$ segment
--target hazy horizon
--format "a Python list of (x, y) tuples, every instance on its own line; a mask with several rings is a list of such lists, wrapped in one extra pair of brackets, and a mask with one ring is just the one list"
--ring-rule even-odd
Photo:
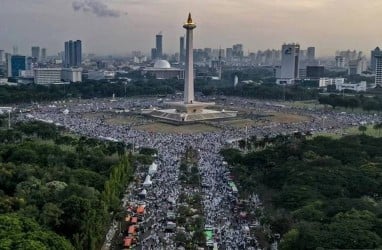
[(369, 51), (380, 45), (379, 24), (382, 20), (379, 11), (382, 7), (382, 0), (369, 0), (365, 1), (355, 0), (242, 0), (238, 1), (228, 0), (196, 0), (183, 3), (177, 0), (22, 0), (2, 0), (2, 6), (0, 10), (0, 48), (11, 52), (14, 45), (18, 46), (20, 54), (30, 55), (31, 46), (46, 47), (50, 56), (64, 50), (64, 41), (82, 39), (84, 53), (109, 54), (126, 54), (137, 49), (147, 54), (155, 44), (155, 35), (162, 30), (164, 53), (178, 52), (179, 37), (185, 33), (182, 25), (190, 10), (197, 25), (194, 48), (226, 48), (238, 43), (243, 43), (245, 53), (268, 49), (280, 49), (284, 42), (295, 42), (300, 44), (302, 49), (311, 46), (316, 47), (316, 55), (321, 56), (334, 55), (335, 51), (341, 49), (352, 49), (361, 50), (369, 57)]

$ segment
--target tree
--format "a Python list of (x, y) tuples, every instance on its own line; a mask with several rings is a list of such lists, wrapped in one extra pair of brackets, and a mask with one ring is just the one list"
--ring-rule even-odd
[(359, 107), (360, 103), (358, 99), (356, 98), (351, 98), (347, 100), (348, 104), (348, 105), (352, 110), (353, 112), (355, 107), (356, 108)]
[(363, 125), (362, 125), (358, 127), (358, 130), (363, 134), (365, 134), (366, 130), (367, 132), (367, 127)]
[(380, 136), (380, 132), (382, 128), (382, 123), (379, 123), (375, 124), (373, 128), (376, 130), (378, 130), (378, 136)]
[(187, 241), (187, 236), (186, 234), (182, 232), (178, 232), (175, 237), (175, 242), (176, 242), (178, 246), (185, 246)]
[(42, 211), (40, 217), (43, 224), (48, 226), (52, 228), (57, 228), (62, 222), (60, 218), (63, 213), (63, 212), (56, 204), (52, 203), (47, 203), (43, 206)]
[(280, 250), (286, 250), (295, 249), (299, 249), (298, 246), (297, 242), (299, 237), (299, 233), (298, 229), (294, 228), (295, 229), (292, 229), (287, 233), (284, 235), (280, 243)]
[(206, 242), (206, 237), (202, 229), (198, 230), (197, 229), (194, 233), (192, 238), (194, 243), (195, 243), (201, 246), (204, 246)]

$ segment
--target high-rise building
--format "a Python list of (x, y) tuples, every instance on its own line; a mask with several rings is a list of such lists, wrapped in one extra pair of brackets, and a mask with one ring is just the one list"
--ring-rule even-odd
[(46, 61), (47, 56), (47, 52), (46, 48), (42, 48), (41, 51), (41, 61)]
[(226, 51), (226, 58), (229, 62), (232, 58), (233, 54), (233, 49), (231, 48), (227, 48)]
[(82, 62), (82, 43), (80, 40), (74, 41), (70, 40), (70, 41), (65, 42), (65, 48), (64, 63), (64, 67), (68, 68), (71, 67), (80, 67)]
[(36, 61), (39, 61), (40, 59), (40, 47), (36, 46), (33, 46), (31, 49), (31, 54), (32, 58)]
[(299, 58), (300, 62), (303, 61), (305, 61), (307, 58), (307, 50), (304, 50), (300, 49), (299, 54)]
[(157, 49), (156, 48), (152, 48), (151, 51), (151, 59), (154, 60), (157, 58)]
[(235, 46), (234, 44), (232, 48), (233, 56), (235, 57), (239, 57), (239, 58), (243, 57), (244, 54), (243, 49), (243, 45), (241, 44), (235, 44)]
[(311, 61), (315, 60), (315, 47), (308, 47), (307, 50), (307, 58), (310, 62)]
[(204, 54), (204, 56), (208, 59), (210, 59), (212, 56), (212, 48), (204, 48), (204, 52), (203, 50)]
[(282, 47), (281, 66), (280, 77), (277, 81), (278, 84), (290, 84), (295, 82), (293, 81), (299, 78), (299, 55), (300, 45), (296, 44), (292, 43), (294, 44), (283, 44)]
[(7, 75), (8, 77), (12, 77), (12, 68), (11, 61), (12, 55), (10, 53), (6, 53), (5, 55), (7, 68)]
[(161, 32), (160, 33), (156, 35), (156, 55), (157, 59), (162, 59), (163, 55), (163, 36)]
[(376, 60), (375, 77), (375, 84), (381, 86), (382, 86), (382, 55), (381, 53), (375, 56)]
[(185, 58), (185, 39), (183, 35), (181, 38), (180, 36), (180, 44), (179, 59), (180, 62), (184, 62)]
[(336, 67), (343, 68), (345, 68), (346, 64), (346, 62), (347, 62), (345, 57), (341, 56), (336, 56), (335, 59), (335, 63)]
[(78, 67), (80, 67), (82, 63), (82, 44), (81, 40), (77, 40), (75, 43), (75, 48), (76, 52), (75, 59), (75, 65)]
[(372, 72), (375, 72), (376, 68), (376, 59), (377, 61), (376, 56), (382, 53), (381, 52), (381, 51), (379, 47), (376, 47), (375, 49), (371, 51), (371, 56), (370, 67)]
[(8, 62), (8, 76), (11, 77), (18, 77), (21, 70), (26, 70), (26, 57), (24, 56), (16, 55), (12, 55), (10, 58), (10, 62)]
[(365, 57), (362, 57), (355, 60), (350, 60), (348, 64), (348, 74), (351, 75), (359, 75), (363, 72), (367, 70), (367, 61)]
[(26, 70), (32, 70), (35, 65), (35, 62), (34, 64), (35, 60), (31, 57), (26, 57)]
[(5, 61), (5, 54), (4, 50), (0, 50), (0, 64), (4, 63)]

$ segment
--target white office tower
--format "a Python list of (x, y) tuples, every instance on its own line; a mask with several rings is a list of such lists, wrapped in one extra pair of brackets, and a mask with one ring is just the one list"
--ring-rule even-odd
[(299, 78), (299, 56), (300, 46), (297, 44), (292, 43), (294, 44), (284, 44), (282, 45), (282, 49), (280, 77), (281, 78), (277, 79), (277, 84), (292, 84), (296, 81), (295, 80)]
[(61, 73), (62, 69), (60, 68), (35, 68), (34, 71), (34, 82), (35, 84), (44, 85), (57, 84), (61, 84)]
[(381, 88), (382, 86), (382, 54), (379, 54), (375, 56), (376, 60), (376, 64), (375, 77), (375, 84), (380, 86)]
[(82, 82), (82, 68), (63, 68), (62, 71), (62, 77), (61, 75), (62, 80), (66, 81), (67, 82)]
[(11, 64), (12, 55), (8, 53), (7, 53), (5, 57), (6, 57), (7, 71), (7, 77), (12, 77), (12, 62)]

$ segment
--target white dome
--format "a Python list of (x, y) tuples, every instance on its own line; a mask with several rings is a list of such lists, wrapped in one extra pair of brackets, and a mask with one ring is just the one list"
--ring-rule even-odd
[(170, 63), (168, 61), (164, 60), (157, 60), (154, 65), (154, 68), (159, 69), (170, 69), (171, 67)]

